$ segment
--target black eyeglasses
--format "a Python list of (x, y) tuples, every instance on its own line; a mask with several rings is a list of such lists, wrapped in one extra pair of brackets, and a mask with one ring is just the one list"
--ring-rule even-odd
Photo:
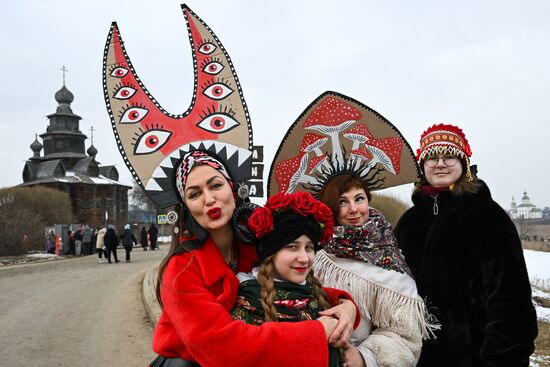
[(454, 156), (430, 156), (425, 159), (424, 164), (430, 168), (431, 168), (435, 167), (438, 163), (440, 159), (442, 160), (444, 165), (448, 167), (451, 167), (457, 164), (459, 158), (458, 158)]

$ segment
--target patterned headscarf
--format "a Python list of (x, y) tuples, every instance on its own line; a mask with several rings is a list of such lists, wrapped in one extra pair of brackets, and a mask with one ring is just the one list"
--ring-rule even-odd
[(234, 188), (234, 183), (224, 165), (220, 161), (203, 151), (196, 150), (186, 153), (183, 157), (176, 171), (176, 187), (182, 201), (185, 201), (184, 191), (187, 179), (189, 174), (194, 167), (198, 165), (207, 165), (219, 171), (228, 181), (231, 187)]
[(394, 271), (412, 276), (409, 268), (399, 248), (390, 223), (389, 223), (381, 212), (374, 208), (369, 207), (369, 218), (367, 222), (360, 226), (347, 225), (335, 227), (334, 237), (330, 243), (323, 248), (324, 251), (337, 257), (342, 258), (363, 261), (381, 268)]

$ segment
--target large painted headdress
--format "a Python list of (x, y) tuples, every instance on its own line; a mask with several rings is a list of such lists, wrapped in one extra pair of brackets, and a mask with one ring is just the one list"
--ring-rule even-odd
[(119, 150), (135, 180), (155, 203), (164, 208), (180, 201), (175, 182), (175, 172), (181, 159), (186, 153), (196, 150), (204, 151), (213, 156), (225, 165), (237, 186), (250, 178), (252, 163), (252, 130), (249, 115), (239, 82), (230, 58), (220, 41), (207, 25), (184, 4), (182, 8), (187, 25), (192, 51), (195, 77), (193, 99), (187, 111), (179, 116), (165, 111), (147, 90), (138, 77), (127, 55), (117, 24), (113, 22), (105, 46), (103, 66), (103, 85), (106, 104)]
[(327, 91), (310, 104), (289, 129), (278, 149), (270, 169), (268, 185), (268, 196), (281, 192), (288, 193), (299, 191), (310, 191), (315, 197), (332, 177), (345, 173), (350, 173), (361, 177), (367, 182), (371, 190), (377, 190), (416, 181), (419, 176), (419, 171), (413, 151), (396, 127), (378, 113), (367, 106), (349, 97), (335, 92)]

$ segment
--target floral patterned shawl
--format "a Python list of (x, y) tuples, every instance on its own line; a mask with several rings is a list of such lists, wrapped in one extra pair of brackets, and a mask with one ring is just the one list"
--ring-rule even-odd
[(323, 250), (340, 258), (344, 258), (363, 261), (382, 268), (386, 270), (391, 270), (406, 274), (412, 277), (410, 270), (404, 259), (398, 246), (391, 225), (380, 211), (371, 207), (369, 209), (369, 218), (367, 222), (360, 226), (345, 225), (334, 227), (334, 236), (332, 240)]

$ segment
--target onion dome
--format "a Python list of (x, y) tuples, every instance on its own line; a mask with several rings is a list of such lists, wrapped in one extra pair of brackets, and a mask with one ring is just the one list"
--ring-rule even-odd
[(63, 85), (63, 86), (60, 90), (56, 92), (55, 96), (55, 100), (60, 104), (69, 104), (73, 102), (74, 101), (74, 97), (72, 93), (67, 89), (65, 85)]
[(60, 90), (56, 92), (55, 97), (56, 100), (59, 104), (56, 110), (56, 113), (69, 114), (73, 114), (73, 113), (69, 104), (73, 102), (74, 98), (73, 94), (67, 89), (65, 85), (63, 85), (63, 86)]
[(97, 155), (98, 151), (92, 144), (87, 150), (87, 154), (91, 157), (93, 157)]
[(33, 152), (33, 157), (40, 157), (40, 152), (44, 146), (38, 141), (37, 136), (35, 133), (35, 140), (30, 146), (30, 147)]

